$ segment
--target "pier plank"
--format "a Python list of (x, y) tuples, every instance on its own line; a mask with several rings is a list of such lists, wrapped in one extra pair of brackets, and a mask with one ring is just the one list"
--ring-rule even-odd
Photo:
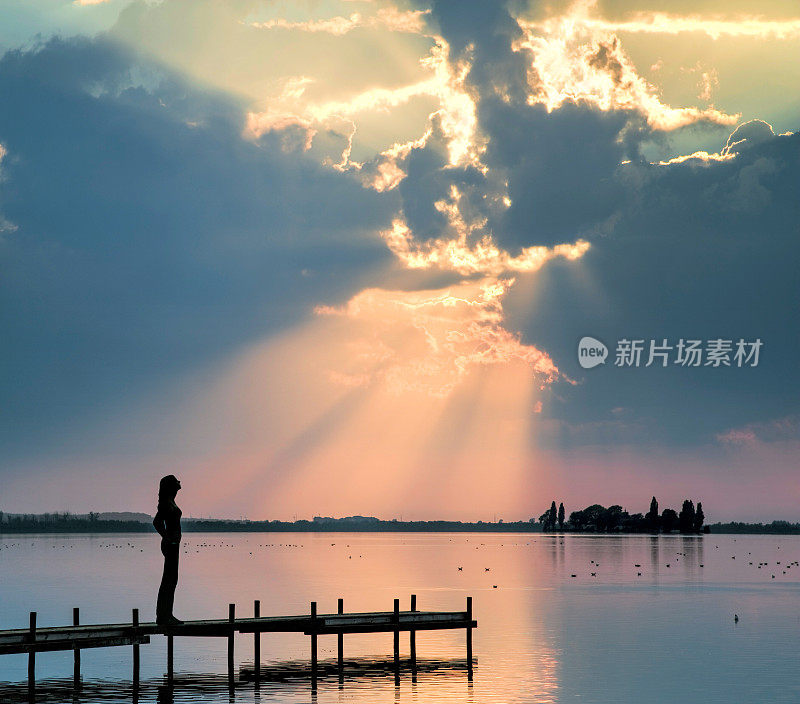
[(135, 644), (147, 644), (151, 641), (149, 636), (141, 636), (136, 638), (126, 637), (83, 638), (79, 640), (66, 639), (57, 641), (53, 640), (44, 642), (37, 640), (34, 644), (12, 645), (0, 645), (0, 654), (14, 654), (36, 652), (48, 652), (120, 646)]

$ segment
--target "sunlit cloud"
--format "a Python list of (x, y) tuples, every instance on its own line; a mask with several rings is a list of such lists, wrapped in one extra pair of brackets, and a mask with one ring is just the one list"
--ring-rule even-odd
[(309, 150), (317, 133), (322, 130), (333, 129), (346, 137), (347, 145), (342, 152), (342, 160), (335, 165), (342, 167), (351, 166), (358, 168), (360, 164), (350, 162), (349, 158), (358, 123), (357, 116), (370, 112), (387, 113), (393, 108), (407, 103), (415, 97), (433, 95), (436, 91), (433, 79), (393, 89), (385, 88), (374, 88), (356, 95), (347, 100), (337, 100), (314, 104), (302, 101), (302, 92), (299, 88), (288, 95), (285, 91), (278, 100), (272, 101), (269, 110), (258, 112), (252, 111), (247, 113), (244, 134), (246, 138), (256, 139), (267, 133), (291, 127), (302, 130), (305, 136), (301, 144), (305, 152)]
[(479, 136), (477, 126), (477, 111), (475, 103), (465, 86), (465, 80), (471, 68), (471, 58), (468, 51), (466, 56), (454, 61), (450, 54), (449, 44), (440, 36), (428, 56), (420, 62), (434, 72), (436, 92), (441, 104), (441, 110), (436, 113), (439, 119), (440, 127), (448, 144), (450, 165), (478, 164), (480, 153), (485, 145)]
[[(313, 81), (306, 77), (297, 77), (286, 83), (280, 95), (271, 101), (269, 110), (247, 112), (244, 136), (255, 139), (268, 132), (288, 126), (302, 127), (307, 134), (306, 149), (310, 147), (316, 133), (332, 120), (346, 121), (349, 125), (349, 147), (357, 131), (359, 117), (369, 113), (385, 113), (388, 117), (392, 109), (406, 104), (418, 97), (431, 97), (438, 102), (439, 108), (429, 115), (429, 121), (435, 119), (448, 147), (450, 165), (479, 164), (479, 155), (484, 145), (478, 134), (475, 102), (464, 87), (464, 80), (471, 67), (467, 58), (451, 63), (448, 43), (440, 37), (434, 37), (434, 43), (428, 55), (420, 58), (420, 64), (428, 74), (428, 78), (411, 84), (393, 88), (375, 87), (348, 97), (315, 103), (305, 98), (305, 87)], [(394, 188), (404, 175), (398, 163), (412, 148), (423, 146), (431, 133), (429, 128), (418, 138), (402, 144), (396, 143), (381, 153), (376, 175), (366, 181), (378, 190)], [(361, 164), (352, 163), (357, 169)]]
[[(429, 56), (420, 59), (420, 64), (427, 69), (430, 77), (414, 83), (392, 88), (376, 86), (347, 97), (319, 102), (308, 100), (305, 89), (315, 80), (307, 75), (285, 78), (281, 93), (270, 100), (268, 110), (247, 112), (245, 134), (248, 138), (257, 138), (268, 132), (281, 129), (285, 126), (302, 126), (308, 136), (305, 149), (309, 149), (317, 130), (326, 128), (326, 123), (332, 119), (348, 120), (353, 135), (357, 128), (356, 116), (366, 113), (389, 113), (393, 109), (421, 96), (439, 97), (445, 94), (445, 85), (452, 80), (447, 73), (447, 44), (438, 38)], [(323, 32), (341, 36), (358, 27), (382, 27), (397, 31), (424, 34), (426, 16), (430, 11), (401, 11), (394, 8), (380, 8), (374, 16), (363, 16), (356, 12), (347, 17), (335, 17), (327, 20), (291, 21), (281, 18), (251, 23), (254, 27), (268, 29), (278, 28), (308, 32)]]
[(712, 92), (715, 87), (719, 85), (719, 81), (718, 72), (714, 69), (702, 72), (700, 85), (701, 89), (700, 93), (698, 95), (699, 98), (706, 101), (710, 101), (712, 97)]
[(400, 167), (400, 162), (408, 156), (413, 149), (419, 149), (425, 146), (433, 130), (428, 129), (420, 138), (403, 143), (396, 143), (380, 154), (373, 172), (365, 174), (364, 185), (380, 192), (391, 190), (399, 185), (407, 173)]
[(708, 164), (714, 162), (723, 162), (735, 159), (741, 150), (763, 143), (776, 137), (772, 126), (763, 120), (755, 119), (740, 124), (731, 134), (720, 152), (709, 152), (702, 150), (690, 154), (678, 156), (652, 163), (659, 166), (667, 166), (692, 162), (696, 164)]
[(465, 233), (453, 239), (442, 238), (421, 242), (415, 240), (413, 234), (401, 218), (393, 220), (393, 227), (381, 233), (389, 248), (408, 268), (415, 269), (436, 268), (455, 271), (464, 275), (483, 273), (496, 275), (506, 272), (534, 272), (541, 268), (547, 261), (559, 257), (571, 260), (581, 257), (591, 246), (586, 240), (578, 240), (573, 244), (560, 244), (553, 247), (535, 246), (523, 248), (519, 254), (514, 256), (496, 246), (489, 235), (484, 235), (473, 245), (468, 244)]
[(89, 6), (102, 4), (107, 2), (110, 0), (73, 0), (73, 4), (79, 6)]
[(656, 163), (661, 166), (665, 166), (677, 164), (681, 164), (688, 161), (696, 161), (700, 163), (719, 162), (728, 161), (736, 157), (736, 153), (711, 153), (701, 150), (691, 154), (674, 157), (667, 160), (662, 160)]
[(730, 429), (716, 436), (717, 441), (723, 445), (744, 446), (754, 446), (766, 443), (797, 443), (800, 438), (800, 419), (796, 416), (787, 416), (766, 422), (754, 423), (741, 427)]
[(314, 136), (318, 133), (312, 121), (297, 115), (260, 113), (257, 122), (248, 118), (246, 130), (250, 133), (259, 136), (271, 132), (280, 132), (284, 150), (289, 151), (300, 149), (307, 151), (311, 148)]
[(486, 169), (479, 158), (486, 146), (486, 139), (479, 133), (477, 119), (477, 107), (472, 96), (465, 86), (465, 80), (471, 68), (471, 58), (468, 54), (453, 63), (450, 56), (450, 46), (440, 37), (436, 37), (436, 41), (428, 56), (421, 60), (421, 64), (433, 72), (434, 78), (431, 82), (432, 93), (438, 100), (441, 107), (429, 116), (430, 126), (419, 138), (395, 144), (380, 153), (373, 168), (365, 174), (364, 184), (380, 192), (396, 188), (406, 175), (401, 163), (413, 150), (424, 148), (434, 131), (432, 123), (435, 119), (437, 130), (447, 145), (449, 166), (470, 165), (485, 173)]
[(720, 154), (726, 156), (733, 156), (741, 150), (770, 140), (776, 136), (771, 125), (764, 120), (754, 119), (739, 125), (729, 137)]
[[(541, 22), (530, 22), (520, 18), (518, 22), (523, 31), (523, 37), (514, 43), (514, 50), (530, 52), (529, 82), (531, 93), (528, 103), (544, 105), (549, 112), (568, 102), (586, 102), (604, 110), (631, 110), (641, 113), (653, 129), (669, 131), (700, 122), (728, 125), (735, 124), (739, 116), (725, 113), (711, 106), (706, 108), (690, 107), (674, 108), (661, 101), (657, 88), (639, 74), (613, 30), (592, 24), (593, 2), (581, 2), (572, 6), (567, 14)], [(709, 73), (709, 96), (711, 79)]]
[[(619, 32), (675, 35), (682, 33), (702, 33), (715, 40), (723, 37), (748, 38), (767, 40), (791, 40), (800, 38), (800, 19), (769, 20), (759, 16), (745, 15), (730, 19), (719, 16), (703, 16), (695, 14), (681, 16), (659, 12), (642, 12), (634, 14), (632, 19), (621, 21), (611, 21), (597, 17), (586, 17), (581, 20), (581, 24), (588, 28), (603, 32)], [(544, 31), (551, 30), (558, 19), (550, 19), (534, 24)]]
[[(522, 32), (509, 62), (507, 25), (498, 31), (479, 7), (457, 7), (435, 31), (428, 11), (350, 5), (321, 20), (314, 12), (331, 5), (271, 5), (286, 15), (252, 24), (249, 3), (193, 3), (190, 23), (180, 3), (142, 2), (122, 14), (107, 39), (51, 43), (71, 82), (53, 89), (66, 99), (73, 83), (81, 87), (64, 118), (137, 126), (145, 105), (160, 105), (137, 140), (126, 133), (134, 160), (118, 164), (123, 175), (54, 204), (64, 228), (52, 234), (56, 259), (66, 245), (72, 250), (63, 277), (41, 246), (49, 246), (38, 190), (59, 182), (94, 183), (93, 129), (63, 128), (79, 136), (83, 157), (73, 164), (52, 124), (46, 131), (52, 141), (28, 138), (39, 122), (6, 115), (10, 155), (0, 144), (0, 169), (13, 162), (8, 188), (25, 234), (10, 254), (35, 255), (36, 266), (17, 268), (9, 282), (28, 296), (32, 271), (54, 272), (50, 328), (18, 349), (58, 349), (59, 325), (78, 313), (85, 339), (71, 358), (108, 357), (100, 376), (72, 375), (99, 389), (117, 369), (142, 406), (115, 411), (105, 392), (97, 394), (97, 418), (40, 459), (30, 453), (14, 496), (86, 504), (86, 485), (106, 496), (137, 496), (145, 477), (186, 473), (195, 511), (273, 518), (322, 513), (478, 518), (486, 506), (526, 517), (541, 495), (573, 495), (571, 501), (637, 501), (662, 476), (689, 492), (701, 480), (712, 493), (735, 471), (745, 500), (763, 479), (751, 467), (776, 466), (775, 495), (796, 506), (796, 421), (747, 425), (735, 414), (703, 435), (723, 462), (686, 461), (670, 446), (658, 457), (649, 445), (624, 455), (594, 451), (549, 459), (542, 448), (603, 443), (649, 442), (650, 405), (625, 387), (602, 416), (592, 378), (579, 386), (565, 375), (576, 359), (562, 342), (580, 314), (596, 321), (639, 320), (652, 301), (629, 294), (670, 251), (682, 272), (686, 261), (670, 215), (671, 202), (686, 204), (680, 215), (706, 229), (716, 262), (715, 223), (736, 252), (756, 251), (738, 244), (736, 225), (706, 208), (712, 197), (732, 213), (752, 202), (769, 204), (755, 219), (784, 262), (794, 261), (775, 223), (793, 222), (784, 200), (795, 175), (771, 126), (755, 120), (738, 127), (723, 148), (655, 136), (671, 153), (647, 151), (654, 171), (671, 171), (654, 190), (628, 188), (645, 168), (615, 169), (618, 158), (645, 158), (614, 146), (619, 120), (596, 120), (598, 110), (623, 110), (659, 131), (700, 123), (733, 124), (737, 118), (708, 104), (724, 89), (740, 93), (730, 104), (750, 115), (761, 94), (747, 86), (759, 69), (775, 82), (765, 106), (793, 73), (738, 57), (735, 72), (719, 65), (722, 87), (710, 59), (669, 41), (662, 59), (641, 49), (659, 33), (712, 44), (707, 38), (795, 39), (799, 22), (640, 13), (620, 22), (603, 19), (588, 2), (541, 23), (519, 19)], [(243, 286), (180, 290), (118, 285), (147, 299), (111, 296), (92, 326), (82, 327), (86, 296), (60, 301), (78, 278), (96, 270), (92, 248), (104, 242), (106, 227), (84, 232), (82, 214), (100, 200), (128, 204), (138, 181), (129, 177), (149, 152), (167, 158), (158, 173), (219, 174), (206, 183), (159, 194), (195, 219), (207, 216), (193, 192), (213, 206), (197, 247), (164, 240), (177, 257), (162, 263), (188, 282), (208, 280), (207, 264), (221, 251), (232, 263), (215, 278)], [(37, 114), (52, 70), (38, 50), (18, 54), (23, 117)], [(118, 42), (153, 60), (155, 78), (138, 79), (136, 65), (98, 89), (90, 76), (103, 62), (123, 67)], [(673, 104), (639, 73), (627, 51), (635, 33), (646, 69), (687, 82), (686, 103)], [(172, 343), (187, 331), (159, 323), (165, 305), (184, 321), (209, 323), (195, 355)], [(108, 325), (134, 306), (146, 312), (129, 337), (109, 333)], [(613, 188), (596, 192), (607, 208), (578, 202), (568, 185), (593, 192), (595, 174)], [(735, 293), (739, 277), (735, 266), (705, 288)], [(40, 481), (48, 462), (54, 477), (67, 468), (71, 483)], [(209, 295), (232, 310), (218, 310), (220, 322), (207, 317)], [(53, 394), (51, 406), (71, 409), (84, 402)], [(547, 119), (544, 113), (572, 103), (587, 108)], [(281, 260), (290, 238), (311, 248)], [(334, 227), (352, 214), (353, 243)], [(633, 222), (646, 235), (629, 248), (626, 235)], [(346, 205), (343, 212), (329, 212), (328, 189)], [(495, 59), (500, 90), (481, 71)], [(371, 256), (383, 244), (395, 258), (386, 271), (383, 258)], [(154, 257), (130, 279), (150, 281)], [(664, 398), (663, 426), (673, 433), (669, 398)], [(724, 162), (727, 167), (693, 180), (692, 174)], [(245, 137), (259, 144), (235, 143), (246, 111)], [(677, 286), (677, 313), (692, 313)], [(364, 198), (352, 180), (385, 196)], [(538, 274), (557, 261), (561, 270), (552, 279)], [(321, 204), (322, 218), (307, 218), (309, 203)], [(86, 291), (105, 290), (109, 281), (101, 276)], [(727, 300), (721, 310), (752, 316)], [(309, 198), (283, 194), (291, 182)], [(504, 72), (524, 80), (513, 92)], [(315, 168), (315, 159), (339, 171), (334, 175)], [(571, 392), (549, 409), (555, 390)], [(547, 217), (574, 208), (573, 220)], [(89, 256), (81, 258), (72, 222)], [(274, 200), (278, 207), (258, 210), (259, 200)], [(13, 226), (0, 218), (0, 241)], [(727, 460), (759, 451), (756, 461)], [(588, 265), (589, 242), (601, 253)], [(22, 364), (12, 377), (34, 377)], [(44, 492), (30, 492), (30, 476)], [(72, 11), (87, 18), (102, 11)], [(25, 320), (15, 329), (35, 332)], [(231, 152), (205, 146), (234, 145)]]
[(423, 33), (425, 29), (425, 16), (430, 14), (430, 10), (414, 10), (404, 11), (391, 7), (379, 8), (375, 16), (364, 16), (359, 13), (353, 13), (347, 17), (338, 16), (327, 19), (300, 21), (292, 21), (282, 18), (276, 18), (260, 22), (252, 22), (251, 26), (263, 29), (279, 29), (296, 30), (308, 32), (323, 32), (339, 36), (344, 35), (357, 28), (381, 28), (397, 32)]
[(340, 307), (319, 306), (316, 310), (319, 315), (341, 317), (349, 321), (351, 355), (348, 369), (332, 370), (331, 380), (347, 386), (363, 386), (378, 383), (392, 393), (412, 391), (443, 397), (448, 396), (474, 367), (524, 362), (543, 384), (554, 382), (561, 375), (549, 355), (533, 346), (525, 344), (503, 327), (502, 299), (514, 279), (501, 280), (489, 277), (478, 281), (462, 282), (446, 289), (417, 291), (364, 290)]
[[(407, 292), (367, 288), (341, 307), (318, 306), (317, 315), (342, 320), (339, 334), (350, 350), (343, 364), (329, 368), (329, 380), (339, 387), (351, 389), (378, 388), (391, 394), (422, 393), (445, 399), (461, 386), (475, 368), (522, 364), (545, 385), (563, 377), (547, 353), (525, 343), (503, 326), (502, 297), (514, 282), (504, 274), (535, 272), (552, 258), (578, 259), (590, 246), (585, 241), (548, 247), (528, 247), (513, 255), (499, 248), (485, 229), (486, 220), (467, 218), (463, 195), (453, 186), (448, 197), (433, 204), (444, 217), (447, 225), (439, 238), (418, 242), (400, 213), (389, 230), (379, 233), (401, 264), (408, 269), (441, 269), (484, 278), (462, 282), (444, 290)], [(367, 113), (385, 113), (420, 96), (434, 97), (439, 107), (430, 114), (427, 130), (412, 140), (394, 143), (365, 168), (361, 177), (363, 184), (379, 191), (393, 190), (406, 176), (403, 164), (412, 151), (424, 148), (434, 133), (446, 147), (449, 167), (471, 166), (486, 175), (487, 171), (480, 159), (486, 144), (478, 129), (476, 100), (466, 86), (472, 59), (470, 47), (458, 58), (451, 57), (448, 42), (437, 36), (428, 54), (419, 61), (429, 75), (425, 80), (394, 88), (375, 87), (345, 98), (313, 103), (305, 97), (310, 81), (302, 76), (286, 82), (278, 101), (273, 101), (268, 111), (248, 114), (246, 134), (255, 140), (269, 130), (300, 129), (307, 137), (302, 148), (310, 149), (315, 135), (331, 119), (351, 125), (350, 144), (361, 116)], [(302, 27), (281, 23), (286, 28), (346, 33), (363, 21), (356, 15), (331, 25), (307, 24)], [(347, 152), (338, 167), (361, 170), (364, 164), (350, 163)], [(507, 208), (511, 201), (502, 193), (500, 198)]]
[(386, 88), (378, 87), (356, 94), (348, 99), (336, 100), (306, 106), (305, 110), (312, 119), (322, 120), (335, 115), (350, 117), (359, 113), (368, 111), (387, 112), (392, 108), (405, 104), (415, 97), (422, 95), (436, 95), (438, 87), (434, 78), (397, 88)]
[(522, 248), (519, 254), (513, 255), (497, 246), (489, 233), (480, 234), (486, 223), (484, 218), (469, 222), (462, 213), (462, 197), (457, 188), (452, 186), (449, 200), (435, 202), (436, 209), (447, 217), (448, 231), (441, 237), (424, 241), (418, 241), (402, 218), (393, 219), (392, 228), (380, 233), (387, 245), (406, 267), (413, 269), (435, 268), (457, 272), (463, 275), (484, 274), (497, 276), (504, 273), (537, 271), (548, 261), (559, 257), (571, 260), (579, 259), (591, 246), (586, 240), (578, 240), (572, 244), (559, 244), (552, 247), (534, 246)]

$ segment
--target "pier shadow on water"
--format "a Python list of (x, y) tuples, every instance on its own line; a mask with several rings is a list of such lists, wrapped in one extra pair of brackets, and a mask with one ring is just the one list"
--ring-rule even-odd
[[(312, 701), (310, 663), (301, 660), (262, 664), (259, 682), (255, 681), (253, 665), (246, 665), (240, 668), (233, 686), (225, 673), (175, 673), (170, 685), (166, 676), (142, 679), (137, 688), (131, 680), (103, 679), (86, 679), (76, 691), (71, 678), (43, 678), (37, 681), (35, 689), (32, 693), (26, 683), (0, 683), (0, 701), (4, 704), (108, 704), (123, 702), (134, 704), (200, 704), (219, 702), (248, 704), (261, 702)], [(362, 687), (370, 682), (381, 687), (391, 686), (395, 679), (394, 658), (353, 658), (344, 660), (344, 674), (340, 679), (337, 659), (319, 660), (317, 674), (320, 690), (332, 687)], [(467, 679), (467, 659), (418, 659), (415, 674), (408, 659), (400, 660), (401, 683), (411, 683), (423, 679), (457, 676)]]

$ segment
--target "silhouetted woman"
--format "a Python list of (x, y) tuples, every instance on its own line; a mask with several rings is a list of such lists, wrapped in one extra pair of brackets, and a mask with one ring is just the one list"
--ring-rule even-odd
[(182, 513), (175, 501), (176, 496), (181, 487), (179, 480), (174, 475), (167, 475), (160, 480), (157, 512), (153, 522), (155, 529), (161, 536), (161, 550), (164, 557), (164, 570), (158, 594), (156, 613), (156, 623), (161, 624), (178, 624), (183, 623), (172, 614), (175, 590), (178, 580), (178, 569), (181, 533), (180, 520)]

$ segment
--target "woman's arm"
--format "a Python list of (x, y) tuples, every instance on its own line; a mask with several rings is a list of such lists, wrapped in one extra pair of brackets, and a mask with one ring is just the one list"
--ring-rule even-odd
[(153, 525), (155, 529), (164, 540), (166, 537), (166, 527), (164, 518), (161, 512), (157, 511), (156, 515), (153, 521)]

